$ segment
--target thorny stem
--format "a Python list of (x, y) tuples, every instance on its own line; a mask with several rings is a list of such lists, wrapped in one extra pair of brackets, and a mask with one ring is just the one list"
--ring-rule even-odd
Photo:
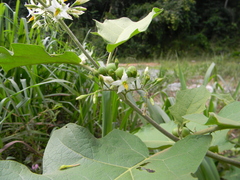
[[(167, 131), (158, 124), (150, 117), (149, 116), (142, 113), (141, 109), (140, 109), (133, 103), (123, 96), (123, 94), (119, 94), (123, 101), (127, 104), (135, 111), (140, 115), (152, 125), (159, 131), (169, 138), (176, 142), (176, 141), (180, 140), (178, 138)], [(220, 161), (233, 165), (240, 168), (240, 162), (217, 154), (210, 151), (207, 151), (206, 156), (207, 154), (207, 156)]]

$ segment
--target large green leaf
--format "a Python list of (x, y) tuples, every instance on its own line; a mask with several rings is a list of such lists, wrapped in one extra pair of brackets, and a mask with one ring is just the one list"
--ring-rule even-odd
[[(229, 130), (227, 129), (225, 130), (221, 130), (211, 133), (212, 137), (212, 144), (211, 142), (212, 149), (216, 149), (214, 150), (218, 152), (223, 152), (224, 150), (228, 150), (234, 147), (234, 144), (230, 142), (227, 135)], [(210, 127), (208, 125), (204, 125), (207, 123), (208, 119), (207, 117), (202, 114), (189, 114), (191, 115), (182, 116), (188, 120), (192, 121), (188, 123), (187, 122), (187, 127), (193, 131), (193, 132), (202, 130)]]
[(118, 19), (112, 20), (105, 20), (103, 23), (96, 21), (96, 25), (98, 30), (98, 32), (97, 32), (92, 33), (100, 36), (108, 42), (107, 49), (108, 52), (112, 52), (115, 48), (125, 42), (132, 37), (137, 34), (146, 30), (151, 22), (153, 18), (160, 14), (163, 10), (158, 8), (153, 8), (151, 12), (144, 18), (138, 22), (134, 22), (128, 18), (124, 17)]
[[(145, 143), (148, 148), (159, 148), (163, 146), (169, 146), (174, 144), (175, 142), (170, 139), (160, 132), (150, 124), (148, 124), (144, 126), (136, 133), (134, 134), (137, 136)], [(160, 124), (162, 128), (163, 128), (169, 132), (171, 133), (174, 128), (178, 126), (172, 121), (171, 122), (165, 123)]]
[(238, 101), (234, 101), (236, 102), (233, 102), (224, 107), (219, 113), (218, 115), (222, 117), (230, 119), (235, 121), (240, 122), (240, 102)]
[(183, 116), (183, 118), (189, 121), (195, 122), (204, 125), (216, 125), (220, 127), (221, 129), (240, 128), (240, 102), (236, 101), (225, 106), (219, 113), (220, 114), (213, 113), (211, 112), (209, 118), (205, 116), (202, 114), (191, 114)]
[(221, 94), (215, 93), (211, 95), (214, 96), (219, 99), (223, 101), (225, 104), (229, 104), (233, 102), (234, 102), (234, 100), (232, 96), (230, 95), (232, 94)]
[[(234, 120), (226, 118), (225, 118), (214, 113), (210, 113), (210, 117), (208, 121), (207, 120), (206, 125), (217, 125), (223, 129), (229, 129), (240, 128), (240, 122), (238, 122)], [(239, 118), (240, 120), (240, 117)]]
[(12, 46), (13, 52), (8, 51), (5, 47), (0, 47), (0, 66), (2, 66), (5, 71), (7, 71), (15, 67), (29, 65), (39, 64), (56, 63), (61, 63), (78, 64), (82, 61), (81, 60), (75, 53), (71, 52), (65, 52), (64, 54), (60, 55), (51, 55), (46, 52), (43, 47), (35, 45), (21, 44), (12, 44)]
[(210, 92), (203, 86), (197, 88), (178, 91), (176, 95), (176, 103), (171, 107), (169, 109), (174, 118), (177, 123), (182, 124), (187, 121), (181, 116), (184, 116), (188, 114), (200, 113), (204, 111), (205, 107), (205, 104), (207, 100), (210, 96)]
[[(165, 151), (159, 152), (150, 157), (148, 151), (148, 150), (144, 143), (136, 136), (120, 130), (114, 130), (102, 139), (95, 139), (85, 128), (72, 124), (68, 124), (60, 129), (53, 132), (44, 154), (43, 165), (43, 175), (37, 175), (31, 172), (23, 165), (13, 161), (0, 161), (0, 179), (12, 179), (16, 180), (35, 179), (42, 180), (48, 179), (55, 180), (59, 179), (63, 180), (67, 179), (76, 180), (88, 179), (93, 180), (102, 180), (109, 179), (128, 180), (163, 179), (161, 180), (176, 179), (181, 179), (183, 180), (194, 179), (190, 174), (195, 172), (203, 159), (211, 142), (211, 136), (189, 136), (178, 142), (173, 146)], [(63, 165), (76, 165), (76, 166), (62, 170), (58, 169)]]

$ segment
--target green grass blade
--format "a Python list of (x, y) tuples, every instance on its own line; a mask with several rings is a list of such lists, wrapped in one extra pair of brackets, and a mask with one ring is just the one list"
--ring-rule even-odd
[(235, 99), (236, 99), (239, 93), (240, 89), (240, 81), (239, 81), (237, 86), (234, 92), (233, 97)]
[(186, 81), (183, 73), (179, 64), (178, 65), (179, 73), (179, 77), (181, 86), (181, 90), (183, 90), (187, 89)]
[(212, 63), (209, 67), (204, 77), (203, 85), (206, 86), (209, 82), (211, 78), (211, 74), (212, 74), (215, 68), (215, 63)]
[(102, 94), (102, 136), (104, 136), (108, 134), (108, 133), (112, 131), (113, 127), (113, 122), (116, 121), (117, 117), (118, 106), (119, 102), (118, 97), (116, 93), (117, 92), (109, 91), (104, 91)]

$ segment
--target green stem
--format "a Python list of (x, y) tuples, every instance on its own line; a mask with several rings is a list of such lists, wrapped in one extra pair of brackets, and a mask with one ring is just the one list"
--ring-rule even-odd
[[(95, 67), (96, 68), (100, 67), (99, 66), (89, 54), (84, 48), (81, 43), (80, 43), (76, 37), (66, 24), (62, 19), (59, 19), (58, 21), (62, 28), (66, 31), (73, 41), (77, 46), (84, 54), (88, 59)], [(49, 7), (41, 0), (38, 0), (39, 3), (45, 8)]]
[(236, 161), (232, 159), (219, 155), (210, 151), (208, 151), (206, 155), (209, 157), (210, 157), (219, 161), (227, 163), (237, 167), (240, 168), (240, 161)]
[(36, 0), (45, 8), (49, 7), (45, 4), (46, 3), (41, 0)]
[(91, 62), (95, 67), (95, 68), (99, 68), (99, 66), (94, 60), (88, 53), (84, 48), (80, 42), (78, 40), (71, 30), (69, 28), (62, 19), (59, 19), (58, 21), (61, 26), (68, 34), (74, 42), (78, 47)]
[(110, 52), (108, 56), (107, 63), (105, 64), (109, 64), (111, 61), (113, 54), (113, 52)]
[(201, 135), (214, 132), (218, 130), (219, 130), (223, 129), (218, 126), (213, 126), (208, 128), (207, 128), (196, 132), (192, 134), (195, 135)]
[[(126, 98), (122, 98), (123, 101), (127, 104), (135, 111), (147, 121), (152, 125), (158, 130), (166, 136), (174, 141), (178, 141), (179, 139), (175, 136), (167, 131), (163, 128), (150, 117), (147, 115), (142, 113), (141, 109), (140, 109), (134, 104)], [(121, 95), (122, 94), (118, 94), (123, 97), (123, 94)]]
[[(126, 98), (125, 97), (123, 94), (119, 94), (119, 95), (123, 101), (127, 104), (135, 111), (158, 130), (166, 136), (176, 142), (176, 141), (180, 140), (178, 138), (167, 131), (158, 124), (150, 117), (142, 113), (141, 109), (140, 109), (134, 104)], [(209, 151), (205, 154), (209, 157), (216, 159), (216, 160), (224, 162), (232, 165), (238, 167), (240, 167), (240, 162), (217, 154), (210, 151)], [(214, 131), (211, 131), (215, 128), (217, 130), (219, 130), (220, 129), (215, 127), (210, 130), (210, 128), (205, 131), (212, 132)]]

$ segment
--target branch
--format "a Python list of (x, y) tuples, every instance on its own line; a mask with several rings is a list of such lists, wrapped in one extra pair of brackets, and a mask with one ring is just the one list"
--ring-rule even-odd
[[(119, 95), (123, 101), (127, 104), (135, 111), (147, 121), (152, 125), (159, 131), (169, 138), (176, 142), (176, 141), (180, 140), (178, 138), (167, 131), (158, 124), (150, 117), (142, 113), (141, 109), (140, 109), (133, 103), (126, 98), (125, 98), (123, 94), (119, 94)], [(217, 160), (220, 161), (227, 163), (240, 168), (240, 162), (217, 154), (210, 151), (209, 150), (206, 154), (207, 156)]]
[(176, 141), (180, 140), (177, 137), (167, 131), (163, 128), (150, 117), (149, 116), (142, 113), (141, 109), (140, 109), (134, 104), (126, 98), (122, 98), (123, 96), (123, 94), (119, 94), (119, 95), (126, 104), (127, 104), (135, 111), (147, 121), (152, 125), (158, 130), (166, 136), (176, 142)]
[(68, 34), (77, 46), (91, 62), (95, 67), (96, 68), (100, 67), (99, 66), (94, 60), (88, 53), (84, 48), (81, 43), (80, 43), (76, 37), (65, 23), (62, 19), (59, 19), (58, 21), (61, 26)]

